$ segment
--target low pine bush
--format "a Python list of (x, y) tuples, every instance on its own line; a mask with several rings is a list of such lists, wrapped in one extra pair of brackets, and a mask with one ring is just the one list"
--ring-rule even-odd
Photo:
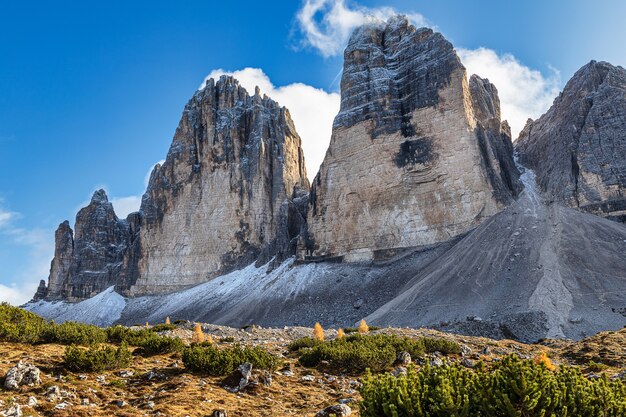
[(426, 353), (430, 353), (439, 352), (445, 355), (456, 354), (460, 354), (461, 348), (459, 344), (453, 341), (449, 341), (444, 339), (424, 337), (422, 339), (424, 347)]
[(177, 352), (182, 350), (185, 346), (184, 342), (180, 338), (166, 337), (152, 333), (152, 334), (137, 342), (136, 346), (141, 347), (141, 353), (147, 356)]
[(128, 366), (131, 362), (132, 355), (125, 342), (118, 347), (104, 346), (93, 346), (85, 349), (72, 345), (67, 347), (64, 356), (64, 367), (69, 370), (79, 372), (97, 372), (107, 370), (114, 370)]
[(279, 366), (279, 359), (260, 347), (244, 347), (240, 345), (219, 349), (213, 345), (201, 344), (203, 345), (195, 345), (184, 349), (182, 355), (182, 359), (186, 368), (190, 370), (214, 376), (220, 376), (227, 375), (234, 371), (238, 366), (246, 362), (251, 363), (254, 368), (263, 369), (273, 371)]
[[(358, 327), (345, 327), (344, 329), (343, 327), (344, 333), (349, 334), (354, 333), (358, 333)], [(382, 328), (378, 326), (369, 326), (368, 324), (368, 329), (370, 332), (374, 331), (379, 330)]]
[(323, 344), (323, 342), (314, 338), (310, 337), (303, 337), (305, 338), (298, 339), (290, 343), (288, 346), (289, 351), (296, 352), (304, 348), (311, 348)]
[(68, 321), (61, 324), (50, 323), (47, 327), (42, 336), (42, 341), (49, 343), (55, 343), (67, 345), (89, 345), (107, 342), (107, 333), (105, 329), (92, 325)]
[(31, 312), (12, 306), (7, 303), (0, 303), (0, 341), (23, 343), (37, 343), (41, 341), (41, 337), (50, 324), (43, 318)]
[(606, 376), (593, 380), (586, 379), (578, 368), (563, 366), (553, 372), (542, 362), (536, 363), (531, 360), (522, 360), (511, 354), (488, 370), (480, 365), (474, 372), (459, 365), (437, 367), (425, 366), (418, 370), (411, 366), (407, 374), (396, 377), (389, 374), (372, 375), (368, 372), (360, 389), (363, 400), (360, 404), (360, 415), (364, 417), (377, 417), (381, 416), (398, 417), (429, 416), (435, 417), (464, 416), (506, 417), (583, 416), (617, 417), (626, 415), (626, 385), (620, 381), (609, 381)]
[[(338, 372), (360, 373), (368, 369), (377, 372), (383, 371), (391, 367), (395, 361), (399, 352), (406, 351), (413, 357), (423, 356), (424, 352), (424, 347), (422, 339), (413, 339), (391, 335), (365, 335), (357, 334), (351, 336), (326, 342), (318, 342), (312, 345), (309, 340), (301, 339), (293, 343), (290, 347), (300, 346), (299, 350), (300, 356), (299, 361), (303, 366), (312, 367), (318, 366), (323, 361), (328, 362), (331, 370)], [(307, 347), (308, 342), (311, 346)]]
[(168, 323), (161, 323), (163, 324), (158, 324), (149, 329), (154, 332), (158, 333), (158, 332), (175, 330), (177, 327), (176, 325)]

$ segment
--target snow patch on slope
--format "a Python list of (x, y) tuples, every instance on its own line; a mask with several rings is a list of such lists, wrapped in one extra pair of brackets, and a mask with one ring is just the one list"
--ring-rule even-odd
[(126, 305), (126, 300), (121, 295), (114, 291), (113, 285), (99, 294), (89, 299), (76, 303), (39, 301), (26, 304), (24, 308), (58, 323), (69, 321), (78, 321), (103, 326), (110, 325), (119, 319)]

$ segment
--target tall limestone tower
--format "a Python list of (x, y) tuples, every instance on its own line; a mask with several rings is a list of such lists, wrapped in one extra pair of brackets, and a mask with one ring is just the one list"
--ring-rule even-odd
[(344, 67), (341, 85), (341, 109), (334, 122), (332, 140), (319, 173), (313, 182), (308, 220), (308, 238), (300, 244), (300, 255), (306, 257), (341, 257), (349, 262), (389, 255), (397, 249), (441, 242), (466, 231), (497, 212), (511, 200), (517, 189), (518, 173), (513, 164), (510, 131), (506, 123), (501, 123), (496, 87), (475, 76), (468, 81), (465, 70), (451, 44), (440, 34), (426, 28), (416, 30), (404, 16), (397, 16), (384, 23), (365, 25), (354, 32), (344, 53)]

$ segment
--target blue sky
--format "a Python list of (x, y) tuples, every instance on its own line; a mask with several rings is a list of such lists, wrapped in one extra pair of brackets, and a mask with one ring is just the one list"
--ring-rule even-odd
[(208, 74), (236, 70), (244, 85), (262, 84), (262, 90), (290, 108), (305, 145), (310, 174), (314, 174), (328, 142), (330, 125), (338, 102), (338, 81), (342, 64), (341, 51), (348, 30), (371, 15), (384, 17), (393, 11), (409, 14), (414, 22), (436, 27), (458, 48), (465, 66), (494, 81), (504, 97), (505, 115), (518, 124), (545, 111), (560, 88), (577, 69), (591, 59), (606, 60), (625, 67), (626, 3), (616, 0), (594, 1), (544, 1), (506, 2), (492, 0), (366, 1), (315, 0), (301, 1), (150, 1), (64, 2), (3, 2), (0, 28), (0, 299), (20, 303), (30, 296), (39, 279), (46, 278), (52, 254), (54, 228), (66, 218), (73, 224), (75, 213), (97, 187), (105, 187), (121, 213), (134, 207), (145, 188), (145, 176), (153, 164), (165, 157), (183, 107)]

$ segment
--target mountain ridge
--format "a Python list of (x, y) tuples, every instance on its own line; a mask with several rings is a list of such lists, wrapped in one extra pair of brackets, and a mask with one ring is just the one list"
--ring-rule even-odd
[[(551, 192), (544, 159), (558, 154), (554, 167), (567, 167), (558, 178), (565, 191), (572, 189), (571, 151), (559, 153), (550, 132), (576, 118), (591, 93), (599, 113), (594, 120), (595, 134), (626, 150), (626, 123), (620, 126), (622, 68), (592, 62), (582, 69), (582, 83), (576, 75), (543, 118), (529, 122), (514, 146), (507, 121), (502, 121), (497, 87), (476, 75), (468, 77), (450, 42), (430, 29), (415, 29), (402, 17), (356, 29), (346, 49), (341, 106), (324, 163), (309, 189), (300, 140), (287, 110), (256, 91), (252, 97), (230, 76), (211, 81), (188, 102), (165, 163), (154, 168), (140, 211), (118, 220), (104, 195), (98, 191), (87, 208), (80, 211), (74, 233), (67, 222), (60, 224), (48, 287), (43, 281), (28, 308), (61, 322), (91, 308), (100, 324), (154, 322), (169, 316), (236, 326), (252, 323), (275, 326), (308, 324), (311, 319), (332, 327), (365, 318), (377, 325), (426, 326), (463, 333), (532, 341), (545, 337), (580, 337), (626, 325), (623, 296), (626, 292), (626, 225), (598, 217), (595, 213), (619, 220), (621, 183), (594, 182), (597, 209), (574, 203)], [(588, 87), (584, 68), (607, 68), (606, 75)], [(580, 174), (608, 170), (581, 156)], [(620, 161), (606, 160), (620, 171)]]

